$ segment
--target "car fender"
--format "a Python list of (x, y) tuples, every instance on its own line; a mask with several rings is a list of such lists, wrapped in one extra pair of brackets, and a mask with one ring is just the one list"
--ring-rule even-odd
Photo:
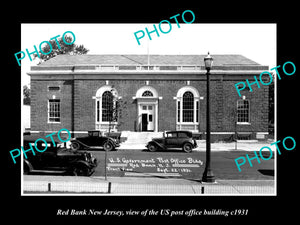
[(157, 142), (152, 140), (153, 141), (148, 142), (148, 146), (150, 144), (154, 144), (158, 147), (162, 149), (165, 149), (165, 146)]
[(69, 169), (69, 173), (71, 173), (72, 174), (74, 169), (79, 166), (83, 166), (82, 165), (87, 167), (89, 170), (88, 176), (89, 176), (95, 172), (95, 167), (97, 166), (94, 166), (94, 165), (82, 160), (77, 160), (79, 161), (74, 162)]
[(29, 171), (29, 173), (34, 170), (34, 169), (31, 163), (26, 159), (25, 160), (24, 158), (23, 163), (27, 165), (29, 169), (28, 173)]
[(109, 137), (105, 137), (108, 138), (102, 143), (109, 142), (114, 146), (114, 148), (119, 147), (119, 144), (113, 139)]
[(194, 143), (190, 141), (184, 141), (181, 146), (182, 147), (187, 143), (191, 144), (194, 149)]
[(111, 143), (115, 146), (116, 146), (116, 142), (113, 138), (109, 137), (108, 136), (106, 141), (112, 142)]
[(83, 146), (87, 148), (89, 148), (91, 147), (82, 142), (76, 139), (73, 140), (71, 140), (71, 143), (76, 142)]

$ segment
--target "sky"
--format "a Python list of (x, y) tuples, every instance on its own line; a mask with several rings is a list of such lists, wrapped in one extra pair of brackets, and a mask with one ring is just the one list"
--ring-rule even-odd
[[(272, 23), (266, 24), (244, 24), (240, 23), (236, 24), (204, 24), (196, 23), (186, 24), (182, 22), (179, 29), (176, 23), (172, 23), (172, 28), (170, 32), (166, 34), (159, 32), (159, 38), (155, 32), (151, 34), (152, 40), (149, 40), (147, 33), (140, 41), (139, 46), (134, 35), (135, 32), (142, 30), (146, 33), (145, 28), (147, 27), (149, 31), (153, 30), (153, 24), (143, 24), (139, 23), (135, 24), (112, 24), (114, 23), (105, 24), (21, 24), (21, 47), (20, 51), (26, 51), (27, 48), (29, 52), (34, 52), (34, 44), (38, 49), (41, 42), (49, 40), (57, 35), (61, 35), (67, 31), (72, 31), (75, 35), (75, 44), (79, 45), (83, 44), (89, 50), (88, 54), (148, 54), (181, 54), (194, 54), (205, 55), (209, 51), (212, 56), (215, 54), (240, 54), (260, 64), (268, 66), (272, 68), (276, 66), (276, 24)], [(30, 66), (35, 66), (38, 60), (31, 61), (27, 55), (21, 62), (21, 78), (22, 86), (30, 84), (30, 77), (25, 73), (30, 71)], [(169, 25), (163, 23), (162, 30), (167, 32)], [(158, 30), (158, 23), (154, 23)], [(16, 66), (18, 66), (17, 59)]]

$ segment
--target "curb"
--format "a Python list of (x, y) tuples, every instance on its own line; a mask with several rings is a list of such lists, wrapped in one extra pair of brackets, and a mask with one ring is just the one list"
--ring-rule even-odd
[(65, 195), (74, 194), (78, 195), (83, 194), (119, 195), (276, 195), (275, 191), (276, 189), (273, 180), (217, 180), (217, 182), (212, 184), (190, 181), (179, 179), (169, 179), (147, 178), (143, 179), (139, 178), (110, 177), (108, 181), (103, 178), (68, 177), (66, 180), (64, 177), (45, 177), (41, 180), (31, 176), (26, 178), (23, 182), (23, 195), (40, 194), (56, 194)]

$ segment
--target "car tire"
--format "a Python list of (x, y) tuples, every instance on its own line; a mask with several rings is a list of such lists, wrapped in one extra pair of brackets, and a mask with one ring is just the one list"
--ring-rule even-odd
[(80, 165), (75, 165), (75, 167), (73, 169), (72, 174), (75, 176), (89, 176), (90, 174), (90, 170), (88, 166), (84, 164), (78, 164)]
[(188, 153), (192, 152), (193, 147), (191, 143), (185, 143), (182, 148), (183, 151)]
[(147, 147), (150, 152), (153, 152), (157, 151), (157, 146), (155, 144), (151, 143), (147, 145), (149, 146)]
[(110, 142), (108, 141), (104, 143), (103, 147), (105, 151), (112, 151), (114, 149), (114, 145)]
[(80, 150), (81, 148), (81, 147), (80, 143), (76, 142), (72, 142), (70, 147), (71, 147), (72, 150)]

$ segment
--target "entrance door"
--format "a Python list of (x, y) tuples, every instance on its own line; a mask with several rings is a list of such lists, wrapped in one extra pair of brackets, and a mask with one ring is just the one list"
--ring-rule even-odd
[(148, 105), (147, 110), (148, 108), (148, 128), (147, 126), (148, 131), (154, 131), (154, 117), (153, 119), (154, 115), (154, 106), (152, 105)]
[(143, 113), (142, 116), (142, 131), (147, 131), (148, 130), (147, 126), (148, 128), (148, 114), (147, 113)]
[(141, 108), (141, 131), (154, 131), (155, 122), (154, 113), (154, 105), (142, 105)]

